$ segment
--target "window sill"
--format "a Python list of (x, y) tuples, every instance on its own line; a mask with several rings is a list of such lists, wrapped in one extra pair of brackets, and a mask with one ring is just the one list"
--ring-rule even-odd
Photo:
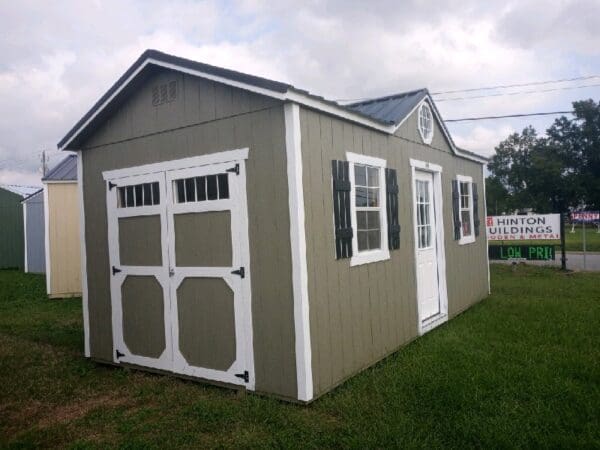
[(356, 254), (351, 257), (350, 264), (351, 267), (390, 259), (390, 254), (388, 249), (383, 249), (379, 250), (362, 252)]
[(470, 244), (475, 242), (475, 236), (473, 235), (470, 236), (461, 238), (459, 241), (459, 245), (465, 245)]

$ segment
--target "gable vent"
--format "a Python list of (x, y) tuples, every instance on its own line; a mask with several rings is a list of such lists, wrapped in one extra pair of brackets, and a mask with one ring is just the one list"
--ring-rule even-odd
[(170, 81), (170, 82), (157, 85), (154, 86), (152, 90), (152, 105), (157, 106), (175, 101), (177, 97), (178, 90), (177, 81)]

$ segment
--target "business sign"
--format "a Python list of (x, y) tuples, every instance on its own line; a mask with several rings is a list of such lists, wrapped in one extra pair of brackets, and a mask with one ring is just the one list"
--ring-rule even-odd
[(600, 222), (600, 211), (576, 211), (571, 213), (571, 221), (577, 223), (593, 223)]
[(547, 214), (545, 215), (525, 215), (503, 216), (487, 216), (486, 222), (488, 241), (534, 240), (556, 240), (560, 239), (560, 214)]
[(493, 260), (539, 260), (544, 261), (551, 260), (555, 260), (555, 247), (552, 245), (490, 245), (488, 251), (489, 258)]

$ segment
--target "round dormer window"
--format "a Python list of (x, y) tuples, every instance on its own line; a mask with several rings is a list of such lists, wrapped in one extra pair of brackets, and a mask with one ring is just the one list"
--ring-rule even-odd
[(433, 119), (431, 109), (427, 103), (423, 103), (419, 108), (418, 121), (418, 126), (421, 137), (424, 143), (429, 144), (432, 142), (433, 134)]

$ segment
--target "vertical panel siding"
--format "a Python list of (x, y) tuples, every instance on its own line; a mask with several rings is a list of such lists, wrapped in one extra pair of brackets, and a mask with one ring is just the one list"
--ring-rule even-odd
[(22, 197), (19, 195), (1, 188), (0, 189), (0, 228), (2, 231), (0, 234), (0, 269), (5, 268), (17, 268), (22, 269), (24, 265), (24, 240), (23, 215), (21, 203)]
[(61, 183), (55, 184), (51, 183), (47, 185), (48, 193), (50, 261), (50, 297), (57, 297), (81, 295), (81, 259), (79, 233), (79, 208), (77, 183)]
[[(417, 336), (417, 305), (414, 257), (413, 200), (410, 157), (442, 165), (443, 206), (449, 309), (451, 317), (487, 295), (486, 247), (483, 232), (474, 244), (463, 246), (452, 240), (451, 200), (450, 181), (456, 174), (472, 176), (483, 194), (482, 170), (479, 164), (453, 156), (439, 125), (435, 125), (432, 146), (422, 145), (416, 125), (416, 114), (408, 118), (395, 136), (386, 135), (301, 107), (301, 130), (306, 220), (308, 278), (313, 375), (316, 397), (353, 374), (385, 356)], [(346, 151), (387, 159), (387, 166), (397, 170), (399, 188), (400, 250), (391, 251), (391, 260), (351, 267), (349, 259), (335, 260), (331, 172), (331, 159), (346, 160)], [(484, 218), (483, 201), (479, 201), (480, 218)]]
[(23, 204), (23, 208), (27, 208), (27, 220), (25, 233), (26, 233), (27, 246), (25, 250), (27, 253), (27, 260), (28, 272), (33, 273), (45, 273), (45, 230), (43, 196), (41, 193), (29, 199)]
[[(256, 389), (293, 398), (297, 397), (289, 219), (283, 105), (267, 98), (191, 77), (170, 72), (162, 72), (138, 89), (107, 124), (84, 145), (83, 160), (85, 177), (84, 196), (86, 207), (86, 230), (91, 348), (92, 358), (112, 360), (111, 312), (108, 263), (105, 187), (102, 177), (102, 171), (194, 156), (245, 147), (250, 149), (247, 164), (247, 189), (249, 220), (250, 266), (252, 285), (252, 306), (255, 355)], [(150, 99), (152, 85), (174, 77), (181, 81), (178, 100), (169, 105), (152, 107)]]

